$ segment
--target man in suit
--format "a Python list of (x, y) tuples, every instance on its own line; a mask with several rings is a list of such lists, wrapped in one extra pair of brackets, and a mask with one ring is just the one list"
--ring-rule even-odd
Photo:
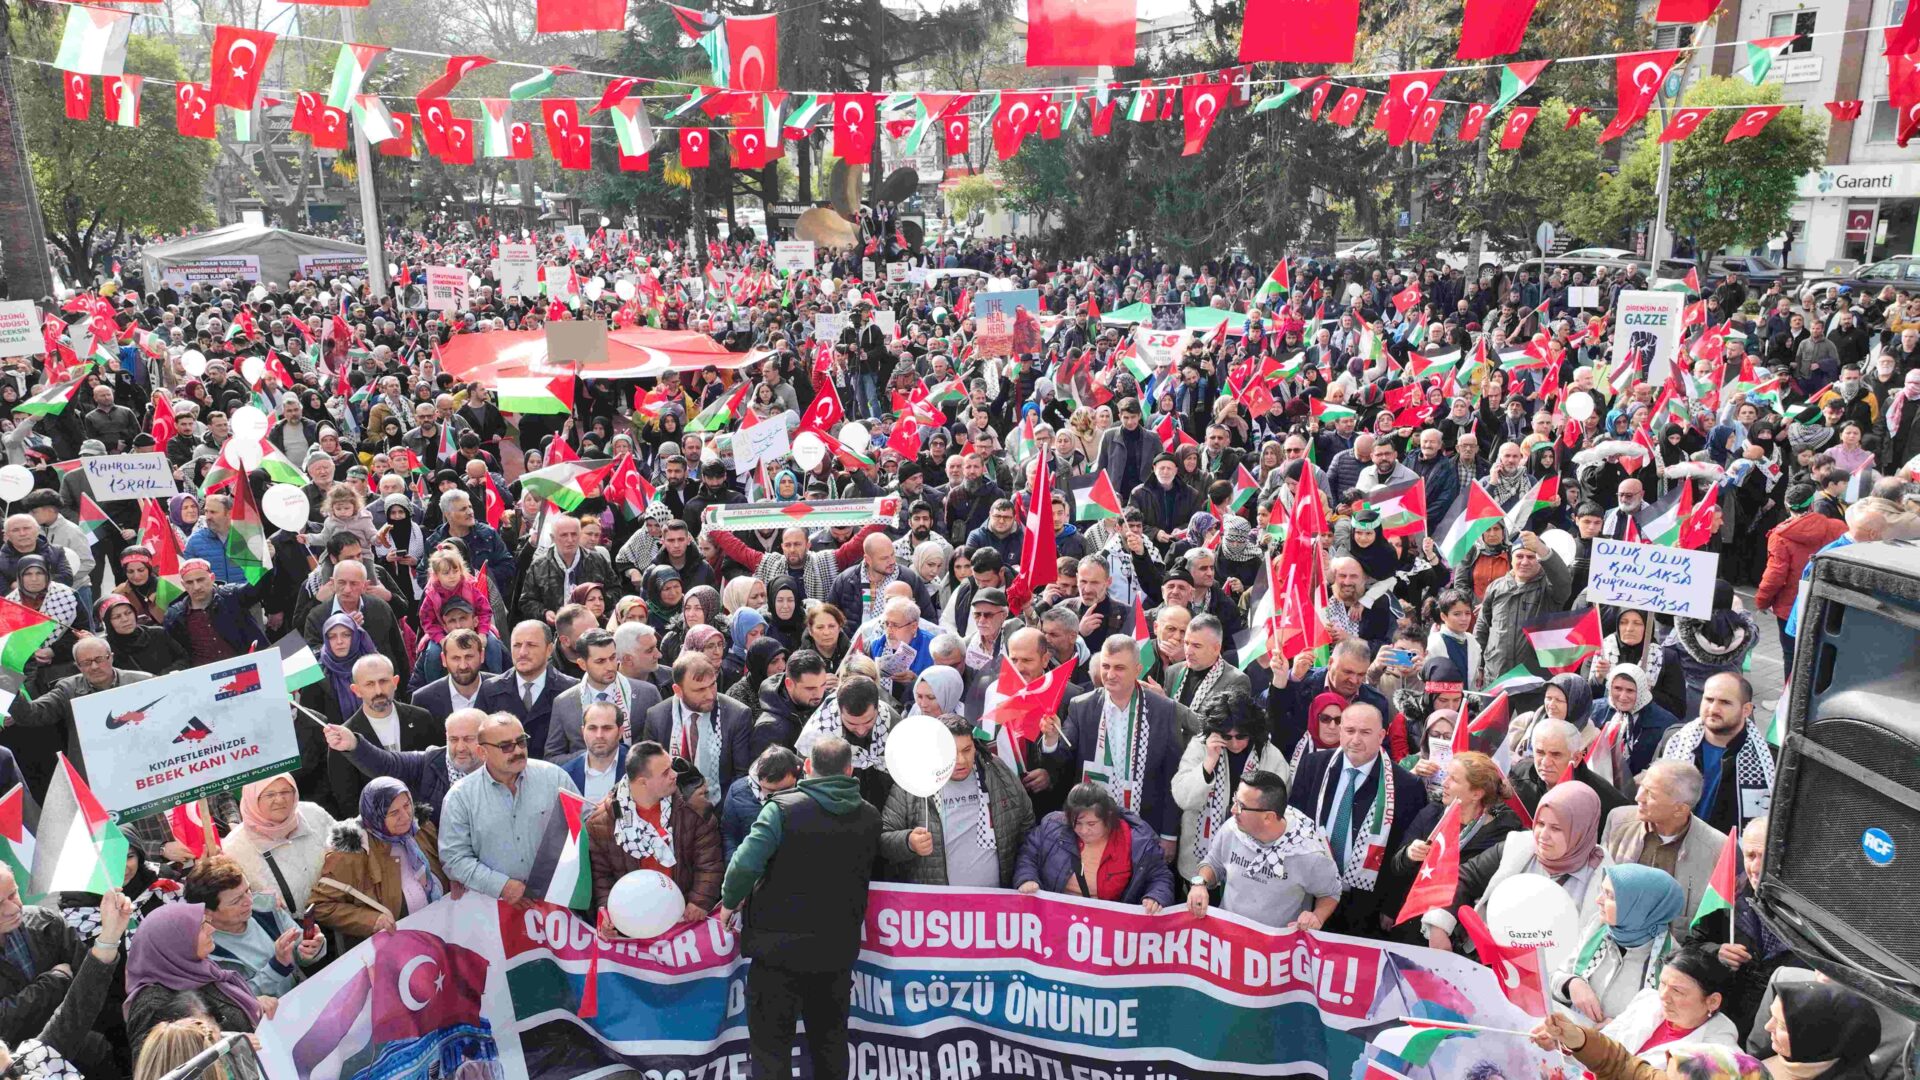
[(584, 679), (560, 695), (554, 705), (547, 731), (544, 756), (547, 760), (564, 765), (588, 749), (582, 728), (585, 707), (598, 702), (614, 704), (620, 712), (623, 727), (628, 718), (643, 715), (662, 700), (659, 691), (649, 683), (629, 679), (620, 673), (618, 656), (613, 633), (599, 627), (587, 631), (577, 639), (576, 646), (581, 658)]
[(371, 638), (380, 652), (391, 659), (403, 684), (407, 678), (407, 651), (393, 610), (385, 601), (367, 593), (368, 579), (367, 570), (360, 561), (342, 560), (335, 564), (332, 577), (335, 593), (331, 603), (317, 604), (308, 615), (304, 629), (307, 643), (318, 654), (324, 647), (324, 625), (333, 615), (342, 613), (354, 616)]
[(648, 710), (632, 735), (634, 742), (651, 740), (667, 747), (672, 754), (692, 762), (706, 782), (711, 802), (722, 805), (725, 791), (735, 778), (746, 774), (751, 764), (751, 734), (755, 716), (745, 705), (717, 692), (718, 670), (703, 654), (691, 650), (683, 652), (673, 664), (674, 694)]
[(1180, 713), (1182, 747), (1202, 731), (1198, 715), (1206, 700), (1223, 696), (1237, 688), (1250, 701), (1255, 697), (1249, 677), (1221, 657), (1225, 630), (1219, 619), (1211, 615), (1200, 615), (1191, 619), (1186, 636), (1187, 660), (1168, 668), (1166, 694), (1184, 709)]
[[(359, 740), (369, 740), (380, 748), (392, 751), (424, 751), (432, 747), (443, 726), (423, 709), (398, 702), (394, 697), (399, 683), (391, 660), (382, 654), (361, 657), (353, 666), (351, 690), (362, 706), (344, 724)], [(334, 818), (343, 820), (359, 815), (359, 795), (367, 779), (347, 755), (336, 751), (328, 755), (328, 784)]]
[(1726, 835), (1694, 815), (1693, 807), (1699, 799), (1702, 777), (1690, 762), (1661, 760), (1653, 762), (1640, 778), (1634, 806), (1621, 806), (1608, 814), (1602, 831), (1603, 845), (1616, 864), (1637, 864), (1663, 870), (1675, 878), (1687, 895), (1680, 913), (1669, 926), (1676, 940), (1688, 930), (1726, 842)]
[(454, 783), (481, 765), (478, 730), (487, 715), (477, 708), (462, 709), (447, 718), (443, 726), (444, 746), (435, 746), (423, 751), (397, 751), (381, 748), (372, 741), (361, 739), (345, 726), (328, 724), (322, 729), (328, 747), (347, 756), (357, 769), (369, 776), (390, 776), (403, 781), (417, 804), (425, 809), (431, 821), (437, 825), (446, 794)]
[[(614, 787), (625, 767), (629, 747), (622, 737), (626, 716), (613, 701), (593, 701), (586, 708), (581, 727), (584, 751), (562, 764), (562, 769), (572, 780), (590, 807), (596, 806)], [(567, 692), (576, 695), (580, 688), (576, 686)]]
[(561, 695), (575, 684), (574, 680), (552, 669), (549, 664), (553, 646), (550, 628), (542, 621), (524, 620), (514, 627), (509, 644), (513, 670), (484, 681), (479, 706), (488, 712), (507, 712), (519, 719), (529, 739), (530, 754), (534, 748), (544, 752), (553, 707)]
[(1130, 635), (1119, 634), (1107, 639), (1095, 661), (1102, 688), (1072, 700), (1063, 729), (1042, 717), (1041, 751), (1044, 758), (1067, 768), (1070, 782), (1091, 781), (1106, 787), (1123, 807), (1140, 815), (1158, 833), (1169, 859), (1175, 854), (1183, 814), (1172, 798), (1171, 782), (1184, 748), (1179, 740), (1179, 723), (1174, 702), (1139, 685), (1140, 667), (1137, 648)]
[(436, 722), (444, 722), (453, 712), (477, 706), (484, 684), (482, 665), (484, 645), (479, 633), (471, 628), (449, 632), (441, 648), (441, 659), (447, 671), (446, 675), (422, 687), (412, 695), (412, 706), (425, 710)]
[(1313, 818), (1329, 838), (1336, 864), (1341, 867), (1344, 890), (1339, 904), (1325, 928), (1336, 933), (1379, 936), (1381, 917), (1392, 918), (1402, 898), (1383, 893), (1378, 873), (1391, 855), (1406, 843), (1408, 829), (1427, 799), (1423, 783), (1413, 774), (1397, 766), (1383, 750), (1386, 718), (1376, 706), (1361, 700), (1349, 705), (1341, 716), (1341, 747), (1309, 753), (1295, 773), (1288, 804)]

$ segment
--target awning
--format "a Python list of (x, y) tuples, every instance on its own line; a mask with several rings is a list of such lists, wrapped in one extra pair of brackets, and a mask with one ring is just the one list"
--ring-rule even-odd
[[(605, 379), (655, 377), (671, 371), (694, 372), (707, 367), (729, 370), (745, 367), (770, 354), (762, 349), (743, 353), (729, 352), (704, 333), (632, 327), (610, 332), (607, 360), (578, 366), (580, 377)], [(576, 365), (548, 362), (545, 331), (497, 331), (456, 335), (441, 351), (442, 367), (458, 379), (494, 385), (502, 378), (575, 374)]]

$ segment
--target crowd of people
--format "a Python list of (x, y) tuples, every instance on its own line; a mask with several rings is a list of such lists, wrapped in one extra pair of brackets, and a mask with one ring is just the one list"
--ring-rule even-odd
[[(1920, 297), (1751, 290), (1733, 274), (1689, 301), (1689, 340), (1670, 377), (1612, 360), (1611, 311), (1636, 274), (1489, 274), (1297, 263), (1284, 290), (1244, 260), (1188, 266), (1134, 249), (1060, 263), (1004, 242), (911, 255), (916, 270), (970, 268), (1039, 292), (1039, 348), (995, 356), (971, 311), (984, 277), (915, 274), (911, 285), (861, 282), (858, 252), (809, 272), (774, 275), (765, 244), (690, 246), (601, 232), (584, 251), (541, 238), (544, 259), (608, 286), (569, 303), (501, 294), (489, 236), (404, 236), (391, 257), (403, 266), (460, 265), (483, 279), (466, 312), (429, 314), (342, 282), (113, 283), (67, 321), (112, 320), (116, 341), (58, 413), (19, 407), (49, 379), (45, 357), (0, 369), (0, 450), (38, 479), (0, 536), (0, 591), (60, 624), (27, 666), (0, 740), (37, 798), (63, 750), (84, 771), (71, 711), (76, 697), (303, 638), (325, 674), (295, 699), (301, 765), (213, 803), (220, 851), (196, 856), (158, 817), (131, 822), (123, 887), (21, 906), (28, 884), (0, 870), (0, 1035), (33, 1075), (159, 1076), (222, 1033), (251, 1032), (306, 972), (444, 896), (475, 892), (524, 906), (540, 837), (564, 790), (587, 800), (594, 918), (625, 873), (658, 869), (680, 886), (688, 919), (741, 917), (755, 1075), (787, 1075), (796, 1019), (805, 1018), (816, 1077), (845, 1076), (849, 982), (870, 881), (1083, 895), (1185, 920), (1219, 909), (1262, 925), (1473, 951), (1459, 914), (1519, 874), (1552, 878), (1580, 911), (1582, 946), (1546, 981), (1557, 1010), (1538, 1038), (1613, 1076), (1882, 1077), (1912, 1028), (1815, 975), (1754, 913), (1775, 760), (1747, 667), (1769, 613), (1788, 656), (1804, 567), (1821, 548), (1906, 534), (1916, 523), (1910, 403), (1920, 397)], [(577, 317), (704, 332), (738, 349), (740, 363), (648, 379), (580, 379), (571, 415), (503, 415), (490, 388), (440, 366), (450, 340)], [(1593, 538), (1639, 538), (1678, 490), (1714, 511), (1690, 544), (1719, 553), (1722, 578), (1708, 619), (1602, 607), (1605, 644), (1567, 669), (1547, 669), (1525, 632), (1537, 617), (1583, 607)], [(272, 470), (230, 473), (236, 410), (271, 410), (263, 452), (304, 475), (309, 525), (272, 531), (264, 568), (233, 555), (234, 482), (261, 497)], [(827, 394), (872, 438), (739, 476), (729, 436), (737, 426), (800, 415)], [(1271, 562), (1318, 501), (1316, 633), (1276, 635)], [(1195, 333), (1157, 366), (1101, 314), (1137, 303), (1245, 313), (1243, 327)], [(181, 491), (162, 507), (94, 499), (75, 458), (164, 451)], [(888, 731), (920, 716), (952, 733), (957, 765), (932, 798), (912, 796), (887, 774)], [(561, 510), (543, 465), (629, 461), (650, 490), (639, 507), (595, 489)], [(1458, 890), (1416, 918), (1400, 918), (1448, 807), (1459, 808)], [(1031, 735), (1005, 721), (1003, 672), (1029, 685), (1063, 669), (1064, 693)], [(1468, 548), (1442, 550), (1443, 525), (1476, 485), (1506, 512)], [(1745, 856), (1732, 911), (1692, 920), (1729, 834)], [(1504, 693), (1513, 719), (1499, 746), (1456, 751), (1455, 733)], [(789, 528), (733, 530), (714, 523), (714, 508), (771, 502), (793, 510)], [(881, 500), (898, 511), (853, 525), (809, 525), (824, 500)], [(1410, 521), (1382, 496), (1418, 480), (1426, 509)], [(178, 597), (162, 604), (159, 547), (179, 549)], [(1035, 566), (1026, 533), (1050, 520), (1052, 560)], [(250, 357), (276, 358), (292, 381), (245, 375)], [(1578, 285), (1600, 285), (1600, 309), (1567, 305)]]

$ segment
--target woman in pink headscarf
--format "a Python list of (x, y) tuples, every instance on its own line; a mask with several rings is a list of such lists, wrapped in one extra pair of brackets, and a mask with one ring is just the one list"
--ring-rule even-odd
[(1511, 832), (1498, 844), (1463, 862), (1453, 903), (1429, 910), (1421, 919), (1430, 946), (1449, 949), (1458, 923), (1455, 911), (1462, 906), (1476, 905), (1507, 879), (1524, 873), (1549, 877), (1566, 890), (1578, 911), (1580, 925), (1585, 925), (1596, 913), (1605, 869), (1612, 861), (1598, 841), (1602, 809), (1598, 794), (1585, 783), (1568, 780), (1555, 785), (1544, 794), (1535, 810), (1532, 830)]
[(275, 897), (287, 911), (296, 913), (308, 906), (310, 890), (321, 874), (334, 821), (326, 810), (314, 803), (301, 801), (291, 774), (281, 774), (243, 786), (239, 801), (241, 825), (224, 840), (224, 850), (243, 868), (252, 890)]

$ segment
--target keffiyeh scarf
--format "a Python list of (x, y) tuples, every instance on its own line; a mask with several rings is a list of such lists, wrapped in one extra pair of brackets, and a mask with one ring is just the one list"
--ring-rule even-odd
[[(813, 742), (824, 736), (844, 737), (836, 694), (830, 691), (826, 694), (796, 741), (796, 752), (803, 754), (809, 753)], [(883, 773), (887, 771), (885, 763), (885, 749), (890, 720), (886, 705), (882, 703), (877, 708), (875, 724), (867, 748), (848, 741), (853, 755), (853, 767), (856, 772), (867, 769), (876, 769)]]
[[(78, 611), (78, 598), (71, 588), (50, 580), (36, 610), (57, 622), (63, 630), (72, 626)], [(7, 600), (17, 603), (25, 603), (18, 585), (6, 594)]]
[[(1758, 727), (1750, 721), (1746, 728), (1746, 736), (1737, 752), (1735, 779), (1741, 795), (1735, 816), (1742, 826), (1755, 815), (1747, 812), (1750, 792), (1757, 793), (1753, 804), (1763, 807), (1769, 803), (1774, 784), (1774, 762)], [(1704, 739), (1705, 728), (1702, 721), (1694, 720), (1680, 727), (1669, 740), (1662, 757), (1666, 760), (1693, 762), (1695, 754)]]
[[(1228, 754), (1224, 751), (1210, 783), (1206, 804), (1196, 826), (1192, 851), (1196, 865), (1205, 859), (1215, 833), (1229, 817), (1231, 800)], [(1256, 771), (1259, 754), (1250, 747), (1239, 778), (1243, 782)], [(1298, 814), (1290, 808), (1289, 813)]]
[(1255, 844), (1246, 872), (1254, 882), (1270, 881), (1281, 871), (1285, 859), (1291, 856), (1303, 856), (1329, 853), (1328, 840), (1313, 819), (1289, 805), (1283, 814), (1286, 828), (1282, 835), (1270, 845)]
[[(1375, 798), (1365, 820), (1349, 839), (1346, 857), (1343, 861), (1342, 882), (1347, 889), (1372, 891), (1385, 860), (1386, 841), (1391, 832), (1395, 816), (1394, 800), (1390, 797), (1392, 762), (1383, 752), (1376, 761), (1379, 775)], [(1340, 787), (1341, 770), (1347, 766), (1344, 753), (1334, 752), (1331, 756), (1321, 783), (1315, 820), (1326, 815), (1330, 821), (1329, 804)], [(1330, 844), (1340, 844), (1340, 837), (1329, 837)]]
[(638, 862), (651, 858), (669, 869), (676, 865), (671, 829), (672, 796), (663, 799), (659, 805), (659, 813), (662, 826), (657, 828), (638, 814), (632, 797), (630, 780), (623, 776), (616, 785), (616, 795), (620, 816), (614, 827), (614, 838), (623, 851)]

